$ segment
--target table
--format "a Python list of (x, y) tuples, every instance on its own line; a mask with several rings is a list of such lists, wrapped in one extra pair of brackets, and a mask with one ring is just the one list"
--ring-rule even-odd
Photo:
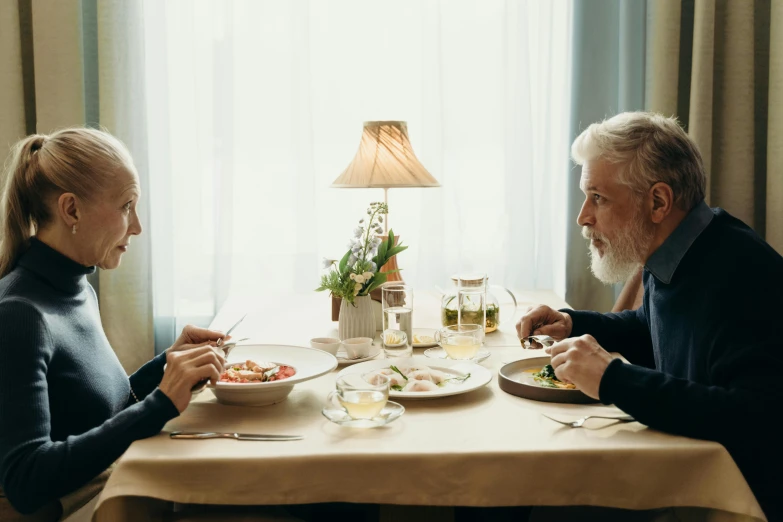
[[(487, 335), (486, 346), (493, 354), (483, 364), (496, 375), (488, 386), (471, 393), (434, 400), (405, 402), (406, 413), (391, 425), (371, 430), (343, 428), (329, 422), (319, 414), (340, 367), (334, 373), (297, 385), (285, 402), (262, 408), (232, 407), (216, 403), (209, 389), (201, 394), (181, 416), (169, 422), (161, 435), (135, 442), (118, 462), (97, 506), (95, 521), (149, 519), (145, 506), (153, 499), (184, 503), (221, 504), (298, 504), (322, 502), (349, 502), (433, 506), (585, 505), (640, 509), (674, 506), (690, 506), (708, 509), (709, 520), (764, 520), (763, 513), (733, 460), (720, 444), (664, 434), (635, 423), (605, 426), (598, 429), (569, 429), (542, 417), (541, 412), (568, 419), (595, 412), (620, 413), (614, 406), (539, 403), (506, 394), (498, 388), (497, 370), (507, 361), (541, 354), (521, 349), (513, 326), (528, 304), (539, 302), (562, 308), (567, 304), (551, 291), (518, 293), (521, 304), (514, 319), (502, 321), (498, 332)], [(324, 293), (257, 298), (231, 297), (216, 317), (212, 327), (226, 329), (247, 311), (248, 316), (233, 335), (263, 342), (308, 346), (309, 338), (336, 334), (336, 324), (329, 321), (329, 299)], [(231, 431), (305, 434), (303, 441), (279, 443), (250, 443), (225, 440), (181, 441), (169, 439), (167, 432), (176, 430)], [(439, 297), (418, 291), (414, 303), (413, 327), (437, 327), (439, 323)]]

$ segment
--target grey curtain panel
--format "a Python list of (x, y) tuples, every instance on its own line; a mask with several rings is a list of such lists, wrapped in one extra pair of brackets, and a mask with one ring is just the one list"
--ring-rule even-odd
[[(61, 128), (77, 125), (102, 126), (125, 142), (135, 159), (143, 193), (148, 185), (146, 157), (147, 138), (145, 134), (143, 103), (145, 84), (141, 62), (144, 48), (141, 3), (116, 0), (9, 0), (0, 2), (0, 159), (6, 160), (11, 144), (30, 133), (50, 133)], [(149, 229), (139, 237), (135, 238), (119, 269), (108, 271), (99, 270), (92, 282), (98, 292), (104, 329), (125, 369), (130, 372), (151, 358), (154, 352)], [(139, 210), (144, 226), (149, 224), (149, 212), (143, 200)]]
[(711, 206), (720, 206), (750, 225), (779, 252), (783, 252), (783, 115), (783, 0), (685, 0), (652, 2), (649, 16), (647, 104), (649, 109), (678, 117), (700, 148), (708, 175), (708, 201)]
[[(647, 0), (591, 0), (575, 2), (573, 11), (571, 104), (572, 110), (570, 132), (572, 141), (590, 124), (621, 112), (644, 109), (645, 81), (645, 45)], [(611, 310), (619, 288), (604, 285), (590, 273), (588, 247), (576, 222), (584, 197), (579, 187), (581, 167), (572, 165), (567, 177), (568, 205), (568, 232), (566, 254), (566, 300), (574, 309)]]

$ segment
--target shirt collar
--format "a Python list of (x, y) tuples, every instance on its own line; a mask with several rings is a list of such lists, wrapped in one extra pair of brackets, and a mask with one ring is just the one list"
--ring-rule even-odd
[(19, 258), (18, 264), (23, 267), (33, 272), (45, 280), (52, 286), (66, 293), (79, 293), (86, 283), (86, 275), (96, 272), (94, 267), (86, 267), (69, 258), (36, 238), (31, 237), (29, 248)]
[(656, 278), (664, 283), (669, 284), (679, 264), (695, 240), (706, 228), (714, 217), (714, 213), (703, 199), (687, 215), (672, 233), (668, 236), (660, 247), (654, 251), (647, 261), (645, 268), (653, 274)]

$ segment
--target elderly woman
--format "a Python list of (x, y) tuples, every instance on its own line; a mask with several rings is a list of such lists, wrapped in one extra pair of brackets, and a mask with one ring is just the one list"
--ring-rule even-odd
[(114, 137), (96, 130), (77, 128), (63, 130), (49, 136), (31, 135), (17, 144), (5, 181), (0, 242), (0, 484), (12, 506), (20, 513), (60, 510), (58, 499), (85, 485), (107, 469), (136, 440), (158, 434), (164, 425), (188, 406), (192, 387), (202, 379), (218, 380), (225, 361), (220, 350), (213, 345), (223, 334), (188, 326), (173, 346), (128, 377), (111, 347), (102, 327), (96, 294), (85, 278), (97, 268), (116, 269), (132, 238), (143, 231), (136, 210), (141, 193), (137, 173), (127, 149)]

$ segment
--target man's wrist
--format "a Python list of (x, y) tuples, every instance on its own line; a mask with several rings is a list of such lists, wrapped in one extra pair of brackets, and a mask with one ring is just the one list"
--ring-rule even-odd
[(564, 323), (566, 330), (566, 337), (571, 337), (571, 334), (573, 330), (573, 320), (569, 313), (564, 312), (560, 312), (563, 314), (564, 318)]

